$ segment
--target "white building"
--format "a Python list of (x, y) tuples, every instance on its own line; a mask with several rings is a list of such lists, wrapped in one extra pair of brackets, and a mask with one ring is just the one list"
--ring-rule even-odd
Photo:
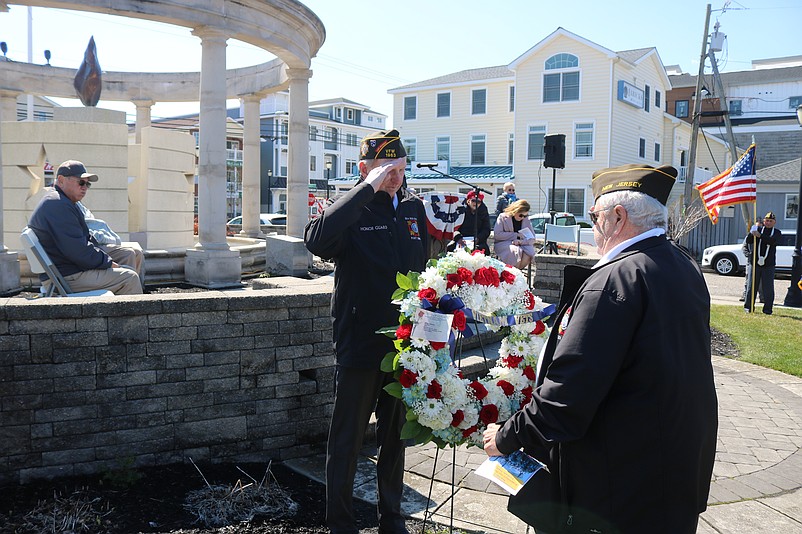
[[(400, 132), (411, 161), (448, 161), (452, 176), (470, 176), (470, 181), (498, 195), (504, 182), (514, 177), (517, 195), (530, 201), (533, 211), (549, 211), (553, 177), (555, 181), (554, 208), (558, 211), (570, 211), (583, 221), (593, 201), (590, 185), (593, 171), (628, 163), (685, 166), (691, 131), (690, 125), (664, 112), (665, 96), (671, 85), (657, 50), (653, 47), (615, 52), (563, 29), (558, 29), (507, 65), (462, 71), (389, 90), (394, 97), (394, 125)], [(468, 188), (432, 172), (420, 170), (413, 164), (408, 175), (410, 185), (419, 190), (464, 191)], [(544, 168), (544, 136), (552, 134), (565, 134), (565, 169)], [(725, 143), (715, 140), (711, 149), (714, 158), (727, 162)], [(484, 199), (493, 212), (495, 198)], [(682, 186), (677, 186), (673, 195), (682, 195)], [(697, 178), (711, 175), (697, 170)]]

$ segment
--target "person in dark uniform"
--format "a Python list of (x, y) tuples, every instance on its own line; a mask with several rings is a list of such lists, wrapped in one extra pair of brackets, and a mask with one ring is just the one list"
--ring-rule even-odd
[(490, 427), (484, 434), (485, 451), (491, 456), (509, 454), (521, 448), (548, 465), (549, 472), (538, 472), (520, 493), (526, 501), (511, 499), (511, 510), (535, 526), (538, 533), (559, 531), (640, 534), (695, 534), (699, 515), (706, 508), (715, 454), (717, 430), (717, 402), (711, 361), (710, 298), (702, 273), (695, 261), (666, 237), (667, 216), (666, 203), (678, 170), (668, 166), (627, 165), (596, 172), (591, 185), (596, 202), (589, 213), (601, 259), (592, 269), (567, 265), (564, 274), (564, 286), (555, 322), (538, 365), (535, 392), (530, 403), (503, 424)]
[[(755, 254), (753, 243), (754, 239), (751, 233), (752, 228), (758, 227), (759, 229), (763, 224), (763, 219), (759, 217), (742, 242), (742, 252), (747, 261), (746, 262), (744, 286), (742, 297), (738, 300), (745, 302), (747, 298), (747, 292), (749, 289), (749, 280), (752, 279), (752, 274), (753, 254)], [(763, 294), (759, 279), (756, 279), (756, 294), (757, 292), (759, 302), (763, 303)]]
[(750, 250), (756, 250), (756, 252), (747, 257), (747, 261), (751, 264), (752, 268), (747, 279), (746, 298), (744, 308), (746, 312), (753, 312), (753, 296), (752, 283), (756, 283), (762, 293), (763, 307), (762, 312), (769, 315), (773, 313), (774, 289), (774, 280), (776, 261), (776, 246), (782, 235), (780, 230), (775, 228), (776, 219), (774, 213), (770, 211), (764, 217), (762, 227), (756, 225), (752, 227), (747, 238), (750, 242)]
[(463, 223), (460, 227), (460, 232), (463, 238), (468, 237), (474, 237), (474, 250), (481, 250), (485, 255), (489, 255), (489, 247), (487, 241), (491, 233), (489, 212), (483, 200), (485, 196), (480, 192), (477, 198), (476, 191), (470, 191), (466, 196), (466, 210)]
[(422, 202), (403, 187), (407, 154), (396, 130), (369, 135), (361, 142), (360, 181), (354, 188), (339, 197), (305, 228), (305, 242), (309, 251), (323, 259), (335, 259), (334, 288), (332, 299), (333, 336), (336, 364), (334, 405), (327, 447), (326, 474), (326, 522), (331, 532), (337, 534), (358, 534), (352, 509), (352, 496), (357, 460), (371, 412), (376, 408), (378, 453), (377, 467), (379, 532), (383, 534), (407, 534), (400, 507), (403, 485), (404, 461), (404, 445), (400, 437), (406, 411), (402, 402), (384, 391), (383, 387), (393, 381), (393, 374), (380, 371), (380, 364), (384, 356), (393, 350), (392, 339), (375, 333), (378, 329), (397, 324), (399, 311), (390, 301), (396, 287), (396, 272), (424, 271), (427, 258), (426, 245), (428, 241), (425, 210)]

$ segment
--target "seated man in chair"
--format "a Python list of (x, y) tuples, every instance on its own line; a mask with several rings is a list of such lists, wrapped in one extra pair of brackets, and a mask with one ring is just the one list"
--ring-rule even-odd
[[(72, 293), (100, 289), (109, 290), (116, 294), (142, 294), (142, 288), (139, 276), (132, 268), (120, 266), (108, 255), (91, 236), (83, 213), (77, 204), (84, 198), (92, 182), (98, 181), (98, 176), (87, 172), (82, 162), (69, 160), (59, 166), (53, 190), (45, 194), (31, 215), (28, 225), (35, 233), (45, 251), (68, 283)], [(49, 280), (43, 274), (43, 284), (50, 284)]]

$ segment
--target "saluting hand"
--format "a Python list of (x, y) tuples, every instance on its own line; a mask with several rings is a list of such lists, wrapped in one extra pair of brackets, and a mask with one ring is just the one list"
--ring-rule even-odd
[(371, 185), (375, 192), (379, 191), (385, 180), (392, 171), (397, 170), (403, 179), (403, 174), (406, 167), (406, 158), (397, 158), (374, 168), (369, 172), (365, 179), (365, 182)]

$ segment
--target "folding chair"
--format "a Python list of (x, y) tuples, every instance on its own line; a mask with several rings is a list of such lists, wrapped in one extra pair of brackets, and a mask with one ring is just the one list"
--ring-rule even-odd
[[(546, 244), (550, 243), (572, 243), (576, 244), (577, 256), (580, 256), (580, 226), (578, 225), (563, 226), (546, 223), (545, 228), (544, 241)], [(555, 246), (553, 250), (557, 250)], [(566, 253), (570, 255), (570, 251)]]
[(113, 292), (106, 290), (96, 290), (80, 292), (72, 292), (67, 282), (63, 277), (45, 251), (33, 230), (26, 226), (21, 234), (21, 240), (27, 258), (33, 273), (38, 274), (45, 273), (51, 282), (50, 286), (44, 294), (45, 297), (52, 297), (54, 292), (58, 290), (58, 296), (71, 297), (103, 296), (110, 295), (114, 295)]

